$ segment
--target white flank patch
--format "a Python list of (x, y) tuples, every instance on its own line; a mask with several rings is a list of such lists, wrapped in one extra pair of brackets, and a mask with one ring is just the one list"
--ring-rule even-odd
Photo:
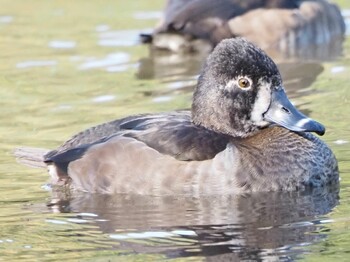
[(251, 115), (251, 119), (255, 124), (259, 126), (263, 126), (267, 124), (267, 122), (263, 120), (263, 115), (268, 109), (270, 105), (271, 101), (271, 87), (269, 83), (259, 81), (259, 85), (260, 87), (257, 94), (257, 98), (255, 100)]

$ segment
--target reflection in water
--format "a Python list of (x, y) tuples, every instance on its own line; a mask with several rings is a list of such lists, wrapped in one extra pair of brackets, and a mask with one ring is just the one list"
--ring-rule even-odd
[(240, 36), (245, 38), (271, 53), (274, 58), (284, 59), (295, 58), (325, 60), (339, 56), (341, 52), (341, 48), (345, 31), (345, 22), (339, 8), (327, 1), (239, 1), (225, 0), (217, 1), (199, 0), (195, 1), (181, 0), (168, 0), (162, 17), (151, 35), (141, 33), (141, 39), (146, 43), (151, 43), (154, 48), (170, 50), (174, 52), (195, 52), (202, 49), (204, 44), (214, 47), (223, 39)]
[(129, 62), (131, 56), (127, 53), (122, 52), (118, 52), (116, 53), (112, 53), (101, 59), (95, 58), (91, 58), (87, 61), (80, 65), (79, 68), (80, 70), (84, 70), (100, 68), (107, 68), (116, 66), (120, 66), (122, 64)]
[(307, 60), (324, 61), (328, 61), (333, 60), (339, 57), (342, 53), (343, 48), (342, 47), (344, 39), (342, 38), (334, 38), (331, 42), (317, 45), (313, 45), (302, 47), (291, 48), (287, 50), (283, 53), (278, 53), (272, 54), (280, 60), (294, 59), (306, 61)]
[[(141, 59), (137, 75), (138, 79), (160, 79), (165, 82), (169, 82), (168, 86), (169, 90), (163, 91), (163, 94), (181, 91), (191, 94), (196, 83), (197, 76), (206, 57), (206, 53), (198, 54), (200, 53), (188, 55), (176, 53), (162, 52), (152, 52), (150, 57)], [(278, 65), (280, 71), (284, 82), (284, 86), (288, 93), (289, 97), (295, 97), (311, 93), (310, 90), (304, 90), (307, 88), (316, 80), (317, 76), (323, 72), (324, 68), (322, 64), (318, 62), (296, 61), (294, 62), (280, 62)]]
[(54, 192), (58, 196), (53, 197), (49, 204), (49, 208), (54, 212), (69, 213), (77, 213), (77, 215), (66, 220), (76, 219), (76, 223), (84, 223), (88, 221), (91, 229), (91, 224), (98, 226), (98, 230), (108, 235), (110, 240), (118, 242), (115, 248), (126, 252), (149, 253), (161, 253), (169, 257), (206, 256), (209, 261), (236, 261), (244, 259), (259, 260), (264, 258), (285, 259), (294, 259), (300, 254), (307, 252), (307, 246), (326, 237), (326, 234), (322, 234), (323, 223), (328, 222), (324, 218), (338, 203), (338, 187), (317, 189), (303, 192), (272, 192), (241, 196), (225, 196), (194, 198), (174, 197), (160, 197), (120, 195), (97, 195), (80, 193), (72, 196), (66, 196), (61, 192)]
[(142, 11), (138, 11), (133, 14), (133, 18), (135, 19), (142, 20), (146, 20), (161, 19), (162, 17), (162, 12), (158, 11), (148, 11), (146, 12)]
[(319, 75), (323, 72), (324, 68), (321, 63), (311, 62), (297, 62), (293, 63), (279, 63), (278, 67), (281, 73), (283, 80), (284, 86), (288, 92), (289, 97), (295, 97), (308, 94), (313, 92), (305, 88), (309, 88)]
[(202, 54), (193, 54), (189, 55), (177, 53), (162, 52), (154, 51), (156, 52), (151, 52), (149, 58), (144, 58), (140, 60), (140, 64), (137, 75), (138, 79), (164, 79), (179, 80), (179, 78), (183, 78), (185, 76), (190, 76), (197, 75), (207, 55), (206, 53)]
[[(139, 30), (124, 30), (112, 31), (108, 31), (108, 29), (101, 27), (97, 27), (98, 31), (100, 32), (99, 37), (98, 45), (101, 46), (107, 47), (120, 46), (131, 46), (135, 45), (140, 42), (139, 41), (138, 34)], [(101, 30), (102, 28), (107, 30)]]

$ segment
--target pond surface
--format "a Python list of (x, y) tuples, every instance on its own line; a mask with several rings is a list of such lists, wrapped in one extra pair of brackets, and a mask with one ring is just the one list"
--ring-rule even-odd
[[(339, 161), (341, 181), (340, 188), (329, 188), (307, 192), (267, 193), (241, 196), (200, 198), (146, 197), (123, 195), (110, 196), (82, 194), (66, 195), (50, 191), (45, 185), (48, 176), (45, 170), (27, 168), (16, 163), (11, 153), (16, 146), (22, 145), (47, 148), (55, 148), (75, 133), (93, 125), (131, 114), (145, 112), (156, 112), (190, 107), (192, 92), (203, 57), (159, 54), (151, 57), (148, 47), (139, 44), (138, 33), (150, 31), (160, 17), (163, 1), (118, 1), (114, 0), (98, 1), (69, 0), (38, 1), (0, 0), (0, 55), (1, 59), (0, 68), (0, 137), (0, 261), (155, 261), (167, 259), (199, 261), (234, 261), (247, 260), (286, 261), (303, 259), (311, 261), (350, 261), (350, 253), (350, 37), (346, 38), (342, 55), (328, 61), (280, 62), (288, 94), (300, 109), (326, 126), (327, 132), (323, 139), (331, 146)], [(338, 1), (344, 8), (343, 15), (350, 17), (348, 1)]]

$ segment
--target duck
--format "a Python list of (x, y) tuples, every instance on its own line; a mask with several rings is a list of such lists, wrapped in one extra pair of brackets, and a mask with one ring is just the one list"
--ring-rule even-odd
[(234, 0), (219, 0), (215, 1), (207, 0), (168, 0), (161, 20), (151, 34), (141, 34), (141, 41), (145, 43), (151, 43), (154, 49), (168, 50), (174, 52), (208, 52), (223, 39), (234, 37), (243, 37), (252, 42), (271, 54), (278, 52), (286, 56), (293, 57), (303, 56), (309, 53), (304, 49), (310, 50), (320, 49), (317, 55), (327, 52), (331, 56), (335, 51), (332, 49), (341, 49), (341, 44), (343, 40), (345, 31), (345, 22), (337, 5), (325, 0), (250, 0), (246, 1)]
[(226, 194), (240, 194), (264, 191), (291, 191), (336, 184), (339, 180), (337, 160), (329, 147), (313, 133), (320, 135), (325, 134), (325, 127), (318, 122), (302, 114), (289, 100), (284, 89), (282, 79), (276, 64), (264, 51), (252, 43), (242, 38), (223, 39), (208, 57), (202, 69), (194, 91), (191, 110), (179, 110), (170, 112), (141, 114), (129, 116), (92, 127), (75, 135), (56, 149), (50, 151), (30, 148), (19, 148), (14, 152), (19, 162), (40, 166), (47, 166), (53, 185), (66, 186), (73, 190), (106, 194), (171, 195), (188, 195), (192, 196)]

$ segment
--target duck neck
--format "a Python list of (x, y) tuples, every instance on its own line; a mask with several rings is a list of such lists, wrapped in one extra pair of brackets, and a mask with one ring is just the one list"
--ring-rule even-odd
[(252, 136), (256, 134), (260, 129), (260, 128), (256, 126), (251, 124), (248, 118), (244, 119), (238, 119), (238, 116), (231, 114), (224, 115), (217, 112), (218, 108), (215, 108), (215, 110), (211, 110), (208, 112), (204, 109), (200, 110), (194, 104), (192, 107), (192, 121), (194, 125), (200, 126), (212, 131), (223, 134), (228, 135), (232, 137), (239, 138), (244, 138)]

